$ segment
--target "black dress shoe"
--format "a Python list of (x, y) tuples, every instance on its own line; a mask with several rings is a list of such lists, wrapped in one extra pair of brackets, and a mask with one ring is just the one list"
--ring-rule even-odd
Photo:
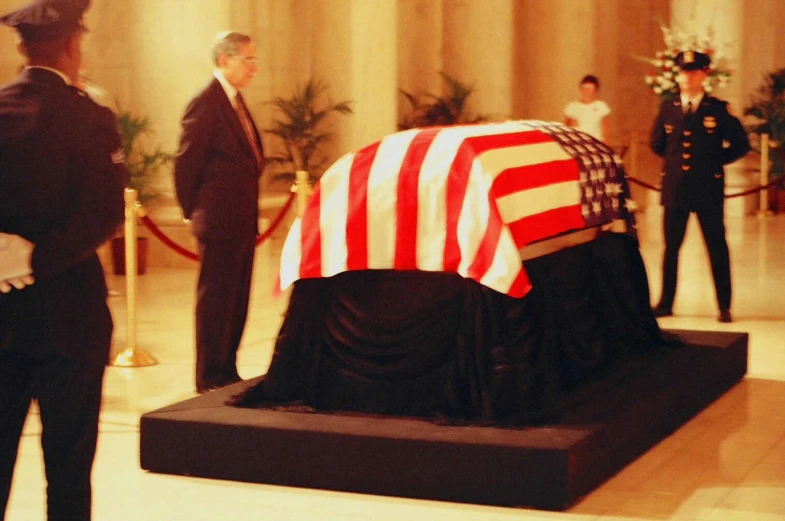
[(224, 386), (221, 384), (216, 383), (212, 383), (210, 384), (203, 385), (201, 386), (197, 386), (196, 391), (199, 394), (203, 394), (219, 389)]
[(652, 309), (653, 313), (655, 317), (668, 317), (673, 315), (672, 308), (660, 305), (658, 305)]
[(718, 321), (722, 323), (731, 323), (732, 321), (732, 317), (730, 311), (727, 309), (723, 309), (725, 310), (720, 310)]

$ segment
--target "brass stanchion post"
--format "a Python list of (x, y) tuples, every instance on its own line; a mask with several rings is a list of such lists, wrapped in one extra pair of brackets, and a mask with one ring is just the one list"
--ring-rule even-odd
[(295, 188), (297, 200), (297, 216), (302, 217), (305, 211), (310, 193), (310, 189), (308, 172), (304, 170), (296, 170), (296, 179)]
[[(765, 133), (761, 135), (761, 142), (760, 185), (765, 187), (769, 182), (769, 135)], [(760, 191), (760, 207), (757, 216), (762, 217), (769, 216), (774, 214), (769, 210), (768, 189), (764, 189)]]
[(126, 348), (121, 352), (110, 362), (110, 366), (125, 367), (143, 367), (157, 364), (157, 360), (151, 355), (143, 351), (136, 349), (136, 306), (135, 302), (137, 271), (137, 220), (140, 207), (138, 200), (138, 194), (136, 190), (127, 188), (124, 193), (125, 205), (125, 253), (126, 297), (127, 307), (126, 311), (127, 339)]

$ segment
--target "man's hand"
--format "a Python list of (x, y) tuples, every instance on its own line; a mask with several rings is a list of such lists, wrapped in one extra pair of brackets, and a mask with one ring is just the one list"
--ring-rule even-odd
[(24, 275), (26, 276), (17, 277), (4, 280), (0, 281), (0, 293), (9, 293), (12, 288), (17, 288), (15, 289), (20, 290), (34, 283), (34, 277), (31, 275)]
[(31, 264), (34, 245), (29, 241), (18, 235), (0, 232), (0, 282), (32, 275), (32, 268)]

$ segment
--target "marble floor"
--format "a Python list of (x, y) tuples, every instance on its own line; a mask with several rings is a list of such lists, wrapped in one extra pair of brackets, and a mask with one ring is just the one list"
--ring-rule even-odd
[[(668, 438), (653, 448), (566, 512), (557, 513), (515, 508), (501, 508), (321, 491), (152, 474), (140, 470), (138, 463), (138, 423), (141, 413), (193, 396), (193, 317), (196, 269), (154, 268), (139, 279), (137, 302), (137, 346), (157, 358), (158, 364), (148, 368), (107, 369), (97, 457), (93, 471), (94, 519), (110, 521), (325, 520), (345, 521), (424, 520), (575, 520), (669, 519), (719, 521), (785, 521), (785, 214), (764, 219), (753, 216), (727, 218), (734, 282), (734, 324), (717, 324), (714, 295), (706, 255), (696, 222), (692, 219), (681, 257), (680, 281), (674, 317), (660, 320), (663, 327), (750, 332), (749, 372), (747, 378)], [(282, 241), (278, 238), (258, 248), (250, 319), (239, 357), (241, 376), (252, 377), (265, 372), (286, 300), (270, 298), (274, 271)], [(6, 521), (44, 520), (45, 503), (39, 419), (34, 407), (26, 424)], [(659, 260), (661, 253), (660, 215), (655, 208), (640, 216), (641, 247), (655, 298), (659, 292)], [(110, 299), (116, 323), (115, 350), (122, 350), (127, 339), (124, 277), (109, 276), (109, 285), (121, 294)]]

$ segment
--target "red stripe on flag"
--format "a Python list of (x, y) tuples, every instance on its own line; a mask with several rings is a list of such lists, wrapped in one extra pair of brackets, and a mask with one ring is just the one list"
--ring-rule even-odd
[(488, 223), (474, 260), (467, 271), (467, 276), (475, 280), (480, 281), (490, 267), (497, 251), (499, 239), (503, 225), (502, 220), (496, 207), (491, 200), (490, 213), (488, 219)]
[(552, 161), (507, 169), (497, 176), (491, 188), (492, 197), (498, 198), (525, 190), (547, 186), (555, 183), (578, 180), (580, 176), (580, 168), (573, 158), (564, 160)]
[(417, 232), (419, 197), (419, 191), (418, 187), (420, 170), (425, 156), (438, 132), (442, 130), (441, 128), (428, 128), (418, 132), (410, 144), (399, 171), (396, 204), (396, 235), (394, 268), (403, 270), (416, 269), (417, 249)]
[(349, 176), (348, 213), (346, 228), (347, 256), (347, 270), (364, 270), (368, 268), (368, 227), (367, 216), (368, 182), (369, 174), (378, 150), (380, 143), (378, 142), (358, 152), (354, 157)]
[(476, 156), (490, 150), (532, 144), (555, 142), (554, 138), (538, 130), (521, 129), (507, 134), (491, 134), (466, 138), (464, 142), (470, 145)]
[(304, 213), (301, 220), (301, 248), (300, 271), (300, 278), (314, 278), (322, 276), (322, 261), (321, 240), (320, 217), (320, 185), (317, 184)]
[(524, 296), (531, 290), (532, 286), (527, 274), (525, 270), (521, 269), (513, 283), (510, 288), (507, 292), (507, 296), (508, 295), (515, 298), (520, 298)]
[(476, 156), (473, 152), (470, 144), (464, 141), (460, 146), (453, 161), (445, 187), (446, 223), (446, 233), (443, 258), (443, 270), (447, 272), (457, 272), (461, 257), (458, 239), (458, 224), (465, 196), (472, 164)]
[[(553, 141), (553, 139), (540, 131), (525, 130), (507, 134), (499, 134), (470, 137), (464, 140), (456, 153), (446, 185), (446, 235), (443, 258), (444, 264), (443, 271), (452, 272), (457, 271), (461, 259), (460, 248), (458, 241), (458, 224), (473, 162), (478, 155), (489, 150)], [(483, 241), (492, 239), (487, 230)], [(495, 208), (495, 202), (490, 205)], [(491, 220), (489, 216), (489, 227)]]
[(553, 209), (519, 219), (507, 225), (515, 241), (517, 247), (521, 247), (542, 239), (550, 237), (571, 230), (584, 228), (586, 224), (581, 214), (581, 204), (576, 204)]

